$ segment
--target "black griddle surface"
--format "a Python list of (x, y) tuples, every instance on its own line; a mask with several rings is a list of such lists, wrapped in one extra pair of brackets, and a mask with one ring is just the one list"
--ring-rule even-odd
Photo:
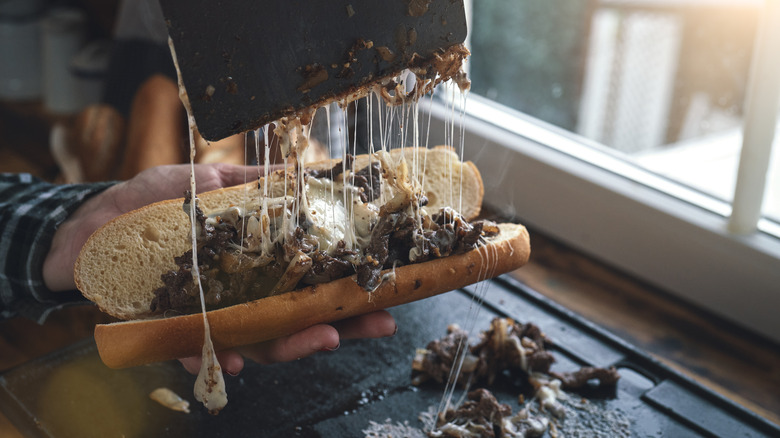
[[(0, 408), (27, 437), (94, 436), (164, 436), (360, 437), (371, 422), (398, 422), (421, 428), (418, 415), (441, 401), (442, 388), (434, 384), (415, 387), (410, 384), (410, 365), (416, 348), (444, 335), (448, 324), (457, 323), (466, 329), (469, 314), (478, 313), (473, 333), (486, 329), (494, 316), (508, 316), (522, 322), (534, 322), (552, 339), (557, 360), (552, 370), (569, 371), (585, 365), (618, 367), (623, 377), (614, 391), (592, 391), (573, 395), (578, 400), (584, 395), (595, 414), (577, 414), (581, 436), (617, 436), (619, 432), (630, 432), (630, 436), (700, 436), (751, 437), (780, 436), (779, 427), (673, 371), (631, 345), (506, 276), (490, 282), (482, 309), (472, 301), (477, 286), (391, 309), (400, 326), (396, 336), (388, 339), (344, 341), (337, 352), (323, 353), (290, 363), (262, 366), (249, 363), (239, 377), (226, 376), (229, 405), (217, 416), (209, 416), (191, 395), (194, 377), (185, 372), (176, 361), (116, 371), (102, 365), (91, 339), (0, 375)], [(191, 402), (191, 414), (173, 412), (150, 400), (147, 394), (157, 387), (167, 386)], [(500, 400), (519, 410), (517, 395), (524, 391), (508, 376), (489, 388)], [(624, 423), (604, 423), (602, 414), (617, 415)], [(616, 424), (623, 429), (610, 431)]]

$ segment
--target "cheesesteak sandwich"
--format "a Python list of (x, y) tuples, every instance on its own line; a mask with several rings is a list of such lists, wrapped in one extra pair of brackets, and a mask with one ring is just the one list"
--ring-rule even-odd
[(309, 164), (303, 169), (290, 168), (271, 173), (251, 183), (151, 205), (116, 218), (93, 234), (82, 250), (75, 267), (75, 281), (82, 293), (107, 313), (128, 321), (96, 326), (95, 337), (102, 361), (110, 367), (119, 368), (201, 354), (204, 332), (197, 281), (193, 278), (190, 206), (195, 201), (198, 265), (214, 347), (217, 351), (289, 335), (304, 328), (414, 301), (461, 287), (518, 268), (528, 261), (530, 250), (527, 230), (521, 225), (474, 221), (480, 211), (483, 193), (481, 177), (472, 162), (461, 163), (451, 147), (407, 148)]

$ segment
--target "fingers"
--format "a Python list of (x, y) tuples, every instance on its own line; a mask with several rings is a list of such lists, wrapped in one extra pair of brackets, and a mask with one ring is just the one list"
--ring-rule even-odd
[[(262, 166), (247, 166), (228, 164), (218, 164), (214, 166), (218, 174), (218, 181), (221, 185), (223, 187), (231, 186), (253, 181), (264, 174), (264, 170)], [(272, 172), (283, 167), (282, 165), (273, 165), (269, 167), (269, 172)]]
[(397, 326), (395, 321), (391, 314), (385, 310), (380, 310), (368, 314), (346, 319), (332, 324), (338, 331), (341, 339), (372, 338), (378, 338), (391, 336), (395, 334), (397, 330)]
[(232, 350), (225, 350), (227, 351), (218, 352), (217, 357), (219, 362), (222, 367), (223, 371), (230, 375), (237, 376), (244, 366), (244, 359), (242, 355), (236, 351)]
[[(233, 350), (228, 350), (217, 353), (217, 358), (222, 369), (227, 374), (235, 376), (243, 369), (244, 364), (244, 360), (240, 353)], [(180, 362), (187, 371), (192, 374), (199, 374), (201, 363), (201, 356), (193, 356), (191, 357), (178, 359)]]
[(201, 356), (191, 356), (193, 357), (181, 358), (180, 357), (179, 361), (187, 371), (191, 374), (198, 374), (200, 366), (201, 360)]
[[(269, 364), (279, 362), (287, 362), (305, 357), (320, 351), (332, 351), (337, 349), (340, 343), (338, 331), (334, 327), (324, 324), (320, 324), (308, 328), (292, 335), (266, 342), (231, 350), (223, 351), (218, 353), (218, 359), (224, 371), (235, 376), (243, 367), (243, 356), (260, 364)], [(200, 356), (179, 359), (185, 369), (192, 374), (197, 374), (200, 368), (201, 360)]]
[[(254, 181), (257, 179), (259, 170), (257, 166), (248, 166), (228, 164), (219, 164), (214, 167), (218, 174), (218, 179), (222, 186), (226, 187)], [(260, 172), (262, 172), (262, 168), (260, 168)]]
[[(157, 166), (140, 173), (133, 178), (118, 186), (119, 191), (115, 195), (116, 203), (119, 207), (118, 214), (124, 213), (157, 201), (180, 198), (189, 187), (190, 166), (186, 164), (177, 165)], [(219, 163), (212, 164), (199, 164), (195, 166), (195, 175), (197, 190), (200, 193), (231, 186), (256, 181), (259, 174), (265, 173), (262, 167)], [(270, 166), (269, 172), (276, 170), (279, 166)]]
[(386, 337), (394, 335), (397, 330), (397, 326), (393, 317), (385, 309), (375, 312), (343, 320), (330, 325), (324, 324), (315, 325), (293, 335), (238, 349), (244, 356), (260, 364), (268, 364), (278, 362), (285, 362), (303, 358), (320, 351), (334, 351), (339, 347), (341, 339), (372, 338)]
[(246, 357), (260, 364), (269, 364), (277, 362), (286, 362), (306, 357), (319, 351), (334, 351), (340, 346), (339, 332), (333, 327), (325, 324), (320, 324), (308, 328), (289, 336), (262, 343), (240, 348), (239, 351)]
[[(244, 357), (260, 364), (270, 364), (278, 362), (287, 362), (303, 358), (321, 351), (333, 351), (339, 348), (341, 339), (374, 338), (387, 337), (395, 334), (397, 330), (396, 322), (390, 313), (384, 310), (380, 310), (367, 314), (339, 321), (331, 325), (325, 324), (319, 324), (303, 330), (292, 335), (261, 343), (236, 349), (219, 352), (217, 355), (224, 372), (235, 376), (244, 368)], [(201, 360), (199, 356), (185, 358), (179, 360), (188, 372), (195, 374), (199, 372)]]

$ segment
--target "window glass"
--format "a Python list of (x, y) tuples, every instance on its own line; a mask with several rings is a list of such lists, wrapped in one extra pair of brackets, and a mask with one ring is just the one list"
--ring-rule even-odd
[[(753, 48), (762, 2), (756, 0), (618, 1), (531, 0), (527, 1), (474, 0), (471, 33), (472, 54), (470, 68), (473, 92), (590, 139), (638, 165), (723, 200), (730, 201), (733, 195), (741, 146), (743, 107)], [(768, 214), (780, 217), (780, 202), (776, 191), (766, 197), (775, 197), (774, 202), (765, 202)], [(780, 164), (771, 172), (779, 186)], [(780, 163), (777, 151), (774, 162)]]
[[(765, 195), (763, 207), (763, 215), (774, 222), (780, 224), (780, 135), (776, 134), (772, 153), (770, 161)], [(780, 127), (779, 125), (776, 132), (780, 132)]]

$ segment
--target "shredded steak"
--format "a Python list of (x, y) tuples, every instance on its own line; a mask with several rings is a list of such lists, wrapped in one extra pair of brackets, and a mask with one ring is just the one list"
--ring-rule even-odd
[[(382, 211), (372, 227), (370, 241), (362, 251), (347, 250), (344, 241), (338, 242), (336, 250), (329, 253), (318, 247), (318, 242), (307, 234), (307, 220), (299, 220), (300, 226), (282, 243), (275, 243), (273, 261), (263, 255), (240, 249), (247, 225), (242, 217), (235, 225), (227, 221), (215, 225), (207, 223), (207, 218), (201, 209), (196, 207), (196, 221), (199, 228), (198, 249), (198, 262), (208, 310), (236, 304), (295, 289), (302, 286), (322, 283), (356, 274), (356, 282), (367, 291), (374, 290), (382, 282), (382, 270), (465, 252), (478, 246), (484, 237), (496, 234), (498, 229), (492, 222), (477, 222), (470, 224), (453, 210), (446, 208), (425, 219), (422, 228), (406, 209)], [(163, 286), (157, 289), (150, 307), (153, 313), (175, 312), (190, 313), (199, 311), (199, 292), (192, 276), (192, 250), (175, 259), (178, 268), (162, 275)], [(370, 202), (380, 197), (380, 162), (374, 162), (351, 175), (363, 202)], [(349, 156), (343, 166), (340, 161), (330, 169), (319, 171), (307, 170), (307, 177), (335, 177), (353, 166), (353, 158)], [(185, 193), (185, 211), (189, 211), (192, 194)], [(420, 209), (428, 202), (424, 195), (418, 201)]]

